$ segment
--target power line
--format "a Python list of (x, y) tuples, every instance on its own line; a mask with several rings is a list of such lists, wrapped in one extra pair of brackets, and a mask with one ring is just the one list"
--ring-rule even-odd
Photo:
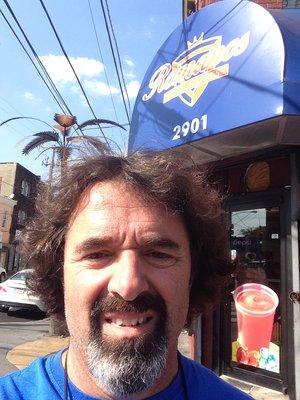
[[(65, 111), (50, 87), (36, 65), (31, 56), (25, 47), (20, 39), (12, 26), (1, 9), (0, 8), (0, 12), (5, 21), (16, 38), (24, 51), (30, 60), (40, 77), (52, 95), (54, 99), (62, 111), (64, 113), (66, 112)], [(28, 39), (25, 33), (19, 23), (15, 15), (6, 0), (4, 0), (5, 3), (14, 19), (26, 40), (33, 53), (36, 54), (36, 59), (39, 59)], [(55, 88), (58, 93), (59, 93), (56, 87)], [(53, 82), (51, 81), (53, 84), (55, 86)]]
[[(101, 50), (98, 36), (96, 28), (92, 10), (90, 2), (90, 0), (88, 0), (89, 7), (90, 13), (91, 18), (94, 31), (96, 39), (98, 49), (101, 61), (104, 66), (104, 62)], [(105, 78), (109, 89), (109, 90), (112, 103), (115, 115), (117, 122), (119, 122), (116, 110), (115, 105), (112, 94), (110, 86), (110, 84), (106, 70), (105, 66), (104, 69)]]
[[(100, 44), (97, 32), (94, 18), (93, 13), (90, 2), (90, 0), (88, 0), (89, 8), (92, 21), (92, 23), (96, 39), (98, 49), (101, 61), (104, 66), (104, 62), (102, 54), (100, 47)], [(104, 67), (104, 72), (107, 85), (109, 89), (111, 99), (115, 115), (117, 122), (119, 122), (119, 121), (113, 97), (108, 76), (105, 65)], [(124, 148), (126, 147), (126, 141), (124, 138), (123, 133), (121, 130), (121, 135)], [(130, 126), (129, 122), (128, 124), (122, 124), (122, 126), (126, 126), (124, 125)], [(103, 129), (107, 127), (102, 127), (102, 129)]]
[[(12, 114), (6, 110), (6, 109), (1, 106), (0, 105), (0, 110), (1, 110), (5, 113), (10, 116)], [(9, 128), (14, 130), (17, 134), (20, 134), (20, 130), (19, 132), (15, 127), (11, 126)], [(22, 126), (30, 131), (31, 131), (31, 128), (30, 128), (21, 122), (20, 123)]]
[[(58, 34), (56, 28), (55, 28), (51, 18), (44, 4), (43, 0), (40, 0), (41, 5), (46, 15), (54, 33), (57, 39), (62, 51), (68, 62), (73, 72), (79, 86), (92, 113), (95, 119), (97, 119), (97, 117), (92, 107), (84, 89), (74, 68), (67, 54)], [(99, 123), (98, 125), (100, 130), (106, 143), (110, 149), (110, 145)]]
[(126, 103), (123, 90), (119, 72), (118, 69), (114, 51), (108, 25), (106, 14), (104, 9), (103, 0), (100, 0), (102, 11), (104, 18), (106, 29), (109, 41), (114, 63), (115, 68), (117, 75), (118, 80), (121, 92), (123, 102), (124, 106), (128, 121), (130, 124), (130, 119)]
[[(5, 3), (8, 9), (16, 23), (23, 35), (29, 47), (34, 55), (35, 58), (42, 69), (54, 91), (59, 100), (60, 100), (68, 112), (68, 113), (72, 115), (72, 114), (66, 103), (57, 88), (40, 59), (36, 52), (31, 43), (20, 24), (12, 9), (9, 4), (7, 0), (4, 0)], [(65, 112), (59, 103), (60, 108), (62, 109), (64, 114), (65, 114)]]
[[(8, 99), (6, 99), (1, 96), (0, 95), (0, 100), (1, 100), (5, 103), (13, 110), (18, 114), (23, 117), (25, 116), (15, 107), (6, 100)], [(20, 121), (18, 122), (25, 127), (27, 129), (31, 131), (33, 129), (28, 126)], [(9, 115), (11, 115), (11, 110), (10, 112), (5, 109), (2, 107), (0, 107), (3, 111)], [(32, 121), (29, 121), (30, 125), (35, 126), (33, 122), (32, 124)]]
[[(36, 52), (24, 31), (21, 26), (18, 20), (13, 11), (6, 0), (4, 0), (7, 7), (25, 38), (26, 41), (43, 71), (47, 77), (53, 89), (58, 97), (65, 107), (67, 111), (67, 113), (66, 112), (59, 102), (47, 83), (34, 62), (31, 57), (27, 50), (21, 41), (11, 25), (1, 10), (0, 10), (2, 15), (7, 23), (11, 29), (13, 33), (19, 42), (37, 71), (40, 76), (50, 92), (56, 101), (63, 113), (63, 114), (69, 114), (73, 116), (73, 114), (61, 95), (51, 78)], [(80, 129), (82, 136), (84, 136), (84, 132)], [(77, 121), (76, 124), (78, 126)]]
[(105, 0), (108, 16), (110, 24), (111, 30), (113, 37), (117, 54), (118, 61), (121, 74), (122, 80), (124, 87), (125, 92), (127, 99), (128, 104), (129, 114), (131, 114), (130, 106), (130, 102), (128, 93), (124, 77), (122, 65), (119, 50), (118, 45), (115, 34), (113, 24), (111, 19), (109, 7), (107, 1), (108, 0)]

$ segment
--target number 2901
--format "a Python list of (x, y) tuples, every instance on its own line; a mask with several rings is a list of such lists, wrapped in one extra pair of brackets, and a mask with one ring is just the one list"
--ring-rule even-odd
[(204, 114), (200, 119), (198, 118), (194, 118), (193, 120), (189, 121), (185, 121), (182, 125), (178, 125), (174, 127), (173, 132), (175, 133), (173, 137), (172, 136), (172, 140), (177, 140), (188, 135), (189, 134), (194, 134), (198, 132), (199, 130), (203, 130), (207, 129), (207, 114)]

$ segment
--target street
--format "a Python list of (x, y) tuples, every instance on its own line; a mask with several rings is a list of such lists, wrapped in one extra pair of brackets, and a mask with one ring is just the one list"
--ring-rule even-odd
[(48, 333), (49, 319), (42, 314), (32, 311), (24, 310), (18, 309), (20, 310), (10, 310), (8, 313), (0, 311), (0, 377), (16, 369), (17, 368), (6, 360), (6, 353), (14, 347), (23, 343), (40, 339)]

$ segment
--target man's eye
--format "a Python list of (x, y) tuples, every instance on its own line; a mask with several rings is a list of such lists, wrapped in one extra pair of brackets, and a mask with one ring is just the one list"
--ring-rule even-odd
[(110, 257), (110, 254), (103, 252), (97, 252), (89, 254), (84, 257), (86, 260), (95, 261), (103, 260)]
[(168, 254), (163, 252), (156, 251), (154, 251), (147, 254), (155, 258), (160, 259), (168, 259), (172, 257)]
[(168, 253), (161, 251), (150, 251), (145, 254), (146, 258), (150, 261), (149, 262), (155, 266), (160, 267), (167, 267), (172, 265), (176, 261), (175, 257)]

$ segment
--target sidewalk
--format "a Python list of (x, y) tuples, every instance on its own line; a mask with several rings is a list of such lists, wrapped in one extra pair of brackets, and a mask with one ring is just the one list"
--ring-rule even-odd
[[(53, 337), (46, 337), (39, 340), (24, 343), (15, 347), (11, 350), (7, 352), (6, 359), (9, 362), (19, 369), (26, 367), (29, 363), (39, 356), (43, 356), (59, 350), (68, 346), (69, 338)], [(257, 400), (288, 400), (289, 397), (275, 391), (258, 386), (250, 384), (247, 382), (239, 381), (222, 375), (222, 378), (250, 395)], [(179, 338), (179, 349), (184, 355), (189, 356), (189, 347), (188, 336), (186, 333), (182, 333)]]
[(19, 369), (21, 369), (25, 367), (38, 357), (46, 355), (57, 351), (63, 348), (68, 346), (69, 338), (53, 337), (45, 337), (45, 338), (38, 340), (22, 344), (15, 347), (11, 350), (7, 352), (6, 358), (8, 362), (9, 362), (15, 366)]

